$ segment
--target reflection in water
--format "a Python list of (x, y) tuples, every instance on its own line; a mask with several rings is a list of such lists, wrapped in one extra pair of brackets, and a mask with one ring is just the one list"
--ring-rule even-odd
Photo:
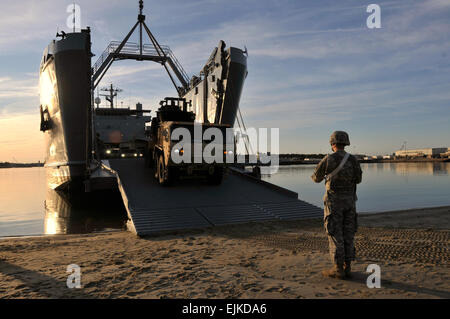
[(439, 162), (422, 162), (424, 163), (416, 162), (417, 163), (412, 162), (408, 163), (406, 162), (400, 163), (375, 163), (367, 166), (367, 170), (380, 171), (390, 171), (395, 174), (404, 176), (409, 175), (449, 175), (450, 171), (450, 167), (449, 163)]
[[(363, 181), (358, 187), (358, 194), (357, 211), (362, 212), (373, 212), (450, 205), (450, 163), (436, 162), (410, 163), (379, 163), (361, 164), (363, 172)], [(319, 206), (323, 207), (322, 197), (324, 193), (324, 184), (315, 184), (310, 178), (316, 165), (297, 165), (295, 166), (281, 166), (276, 174), (263, 176), (263, 179), (270, 182), (292, 190), (299, 194), (299, 198)]]
[(70, 234), (87, 233), (112, 229), (123, 229), (127, 219), (125, 209), (121, 200), (119, 191), (112, 194), (111, 190), (107, 192), (83, 193), (65, 193), (52, 190), (48, 187), (44, 206), (45, 210), (44, 227), (44, 234), (50, 235), (59, 234)]

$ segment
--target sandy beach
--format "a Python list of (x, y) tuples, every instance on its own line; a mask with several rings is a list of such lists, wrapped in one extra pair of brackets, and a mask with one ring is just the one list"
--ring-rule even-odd
[[(321, 220), (308, 220), (293, 222), (277, 222), (250, 224), (168, 234), (145, 238), (139, 238), (127, 231), (94, 234), (0, 239), (0, 298), (450, 298), (450, 207), (401, 211), (359, 216), (359, 229), (356, 240), (358, 258), (354, 266), (354, 278), (346, 280), (324, 279), (320, 271), (331, 266), (328, 252), (327, 241)], [(67, 275), (66, 270), (69, 263), (81, 266), (81, 289), (69, 289), (66, 285)], [(381, 288), (367, 288), (366, 281), (368, 275), (365, 270), (369, 264), (378, 264), (381, 268)]]

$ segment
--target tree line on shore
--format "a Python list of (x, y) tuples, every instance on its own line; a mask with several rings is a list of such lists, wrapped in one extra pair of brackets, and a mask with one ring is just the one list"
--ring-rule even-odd
[(0, 162), (0, 168), (11, 168), (30, 167), (40, 167), (44, 166), (44, 164), (39, 162), (37, 163), (16, 163), (4, 162)]

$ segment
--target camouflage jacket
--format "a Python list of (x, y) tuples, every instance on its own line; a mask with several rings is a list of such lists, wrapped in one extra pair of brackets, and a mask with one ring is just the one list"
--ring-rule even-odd
[[(331, 197), (347, 198), (352, 197), (356, 200), (356, 184), (360, 184), (362, 177), (362, 171), (358, 160), (352, 155), (350, 155), (345, 164), (337, 175), (326, 181), (326, 192), (324, 200), (326, 200)], [(332, 154), (325, 156), (317, 166), (312, 176), (311, 177), (314, 182), (319, 183), (323, 181), (325, 177), (334, 171), (339, 165), (345, 155), (345, 151), (340, 151), (340, 150)]]

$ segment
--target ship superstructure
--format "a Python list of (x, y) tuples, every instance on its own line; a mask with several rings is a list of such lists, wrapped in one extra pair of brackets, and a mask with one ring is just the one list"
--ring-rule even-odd
[(150, 110), (144, 110), (142, 103), (137, 103), (135, 109), (119, 107), (114, 103), (117, 99), (118, 92), (122, 92), (122, 90), (111, 85), (101, 89), (108, 94), (101, 94), (110, 105), (107, 107), (100, 107), (101, 100), (99, 96), (94, 99), (96, 106), (93, 113), (93, 119), (96, 142), (96, 152), (100, 159), (135, 157), (143, 157), (147, 145), (148, 139), (146, 132), (146, 124), (151, 122)]

